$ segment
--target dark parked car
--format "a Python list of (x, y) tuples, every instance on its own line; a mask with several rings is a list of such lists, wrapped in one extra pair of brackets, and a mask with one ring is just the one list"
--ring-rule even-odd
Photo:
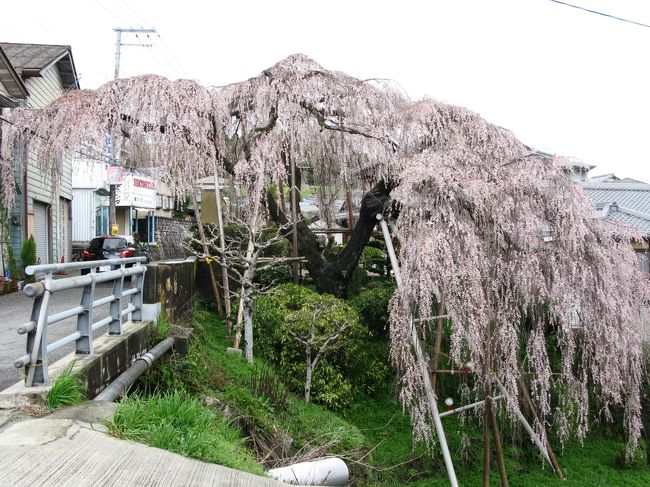
[[(133, 237), (118, 235), (111, 236), (102, 236), (92, 239), (87, 247), (83, 252), (82, 257), (82, 261), (89, 261), (113, 259), (142, 256), (147, 257), (147, 263), (149, 260), (148, 253), (148, 249), (132, 238)], [(99, 266), (98, 271), (104, 271), (111, 270), (109, 266)], [(80, 274), (86, 274), (91, 271), (88, 269), (82, 269)], [(133, 265), (129, 263), (127, 266)]]

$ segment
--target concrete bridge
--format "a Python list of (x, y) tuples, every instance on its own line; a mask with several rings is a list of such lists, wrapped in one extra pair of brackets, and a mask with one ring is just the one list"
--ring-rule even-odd
[[(114, 402), (90, 401), (82, 405), (48, 414), (44, 408), (0, 409), (0, 484), (16, 486), (139, 486), (143, 485), (237, 487), (270, 487), (286, 485), (281, 482), (228, 468), (191, 459), (163, 450), (109, 436), (104, 424), (111, 419), (117, 406)], [(47, 355), (53, 380), (68, 358), (75, 358), (84, 370), (87, 390), (92, 394), (105, 387), (108, 378), (112, 379), (129, 366), (132, 350), (147, 350), (149, 322), (126, 323), (122, 335), (104, 336), (112, 318), (133, 313), (133, 303), (113, 299), (117, 295), (137, 296), (138, 319), (144, 293), (149, 295), (143, 302), (158, 300), (162, 306), (172, 306), (175, 299), (187, 304), (194, 292), (194, 264), (177, 262), (169, 265), (153, 266), (146, 272), (148, 281), (147, 292), (140, 292), (138, 286), (114, 288), (114, 282), (86, 284), (84, 294), (92, 287), (89, 297), (82, 298), (82, 287), (56, 291), (57, 283), (49, 282), (48, 316), (77, 308), (76, 315), (47, 326), (48, 344), (78, 332), (82, 309), (94, 309), (86, 329), (103, 320), (107, 324), (93, 334), (94, 354), (74, 356), (75, 341)], [(23, 387), (28, 392), (23, 395), (31, 400), (40, 396), (47, 387), (25, 388), (19, 369), (14, 368), (14, 361), (26, 353), (26, 335), (17, 334), (17, 328), (35, 318), (32, 314), (33, 300), (21, 293), (0, 296), (0, 392), (0, 404), (6, 404), (7, 390)], [(119, 303), (119, 310), (112, 304), (113, 310), (105, 304)], [(40, 417), (26, 415), (25, 410)], [(100, 301), (103, 306), (94, 307)]]

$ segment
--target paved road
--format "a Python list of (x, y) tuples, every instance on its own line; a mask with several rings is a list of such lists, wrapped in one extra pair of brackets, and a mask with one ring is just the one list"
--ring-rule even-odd
[[(14, 360), (26, 353), (26, 335), (19, 335), (15, 330), (22, 324), (29, 321), (33, 302), (31, 298), (26, 297), (22, 292), (19, 292), (0, 296), (0, 391), (19, 381), (21, 378), (19, 369), (15, 369), (13, 365)], [(49, 315), (78, 305), (81, 297), (81, 289), (73, 289), (53, 294), (50, 299)], [(76, 318), (71, 318), (55, 324), (48, 328), (48, 342), (51, 343), (71, 333), (76, 330)], [(112, 284), (103, 283), (97, 285), (95, 292), (95, 300), (111, 294)], [(70, 344), (52, 354), (49, 362), (52, 363), (74, 350), (74, 345)], [(97, 321), (109, 315), (109, 306), (105, 305), (94, 310), (93, 321)], [(97, 332), (105, 333), (107, 327)]]
[[(43, 418), (14, 423), (10, 419), (3, 428), (0, 415), (0, 459), (1, 485), (20, 487), (46, 486), (57, 487), (141, 486), (202, 487), (283, 487), (284, 483), (218, 465), (205, 463), (163, 450), (132, 442), (117, 439), (104, 434), (103, 420), (111, 417), (115, 405), (89, 402), (73, 410), (65, 410)], [(102, 412), (95, 414), (94, 408), (107, 408), (108, 415)]]

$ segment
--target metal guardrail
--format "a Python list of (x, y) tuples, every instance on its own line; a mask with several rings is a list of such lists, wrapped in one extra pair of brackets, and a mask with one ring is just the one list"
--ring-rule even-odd
[[(146, 260), (145, 256), (128, 258), (58, 264), (28, 266), (25, 271), (28, 275), (45, 274), (45, 278), (39, 282), (28, 284), (24, 287), (24, 294), (34, 299), (30, 321), (19, 326), (16, 332), (27, 335), (26, 354), (15, 360), (14, 364), (16, 368), (25, 368), (25, 385), (29, 387), (49, 383), (48, 367), (48, 355), (64, 346), (74, 342), (76, 354), (93, 354), (93, 332), (108, 325), (108, 335), (122, 335), (124, 318), (131, 314), (131, 321), (142, 321), (142, 293), (146, 267), (142, 265)], [(80, 305), (51, 315), (48, 314), (51, 293), (75, 288), (83, 288)], [(77, 315), (77, 326), (75, 332), (52, 343), (48, 343), (48, 326), (52, 325)], [(113, 282), (112, 295), (95, 300), (95, 284), (104, 282)], [(89, 274), (74, 277), (54, 279), (52, 273), (89, 268)], [(103, 305), (110, 305), (110, 316), (93, 323), (93, 310)], [(115, 269), (99, 273), (95, 271), (105, 265)], [(123, 299), (130, 297), (130, 301), (126, 308), (122, 309)], [(126, 277), (131, 277), (131, 285), (125, 288), (124, 282)]]

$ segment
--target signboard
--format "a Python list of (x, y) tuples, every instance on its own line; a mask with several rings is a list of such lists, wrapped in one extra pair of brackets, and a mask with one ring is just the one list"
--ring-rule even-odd
[(112, 224), (111, 227), (111, 235), (119, 235), (119, 225), (117, 224)]
[(117, 166), (107, 166), (107, 179), (109, 184), (114, 185), (122, 184), (126, 176), (124, 168)]
[(154, 181), (150, 178), (140, 175), (129, 174), (124, 177), (121, 185), (116, 188), (116, 206), (130, 206), (148, 209), (156, 209), (156, 193)]

